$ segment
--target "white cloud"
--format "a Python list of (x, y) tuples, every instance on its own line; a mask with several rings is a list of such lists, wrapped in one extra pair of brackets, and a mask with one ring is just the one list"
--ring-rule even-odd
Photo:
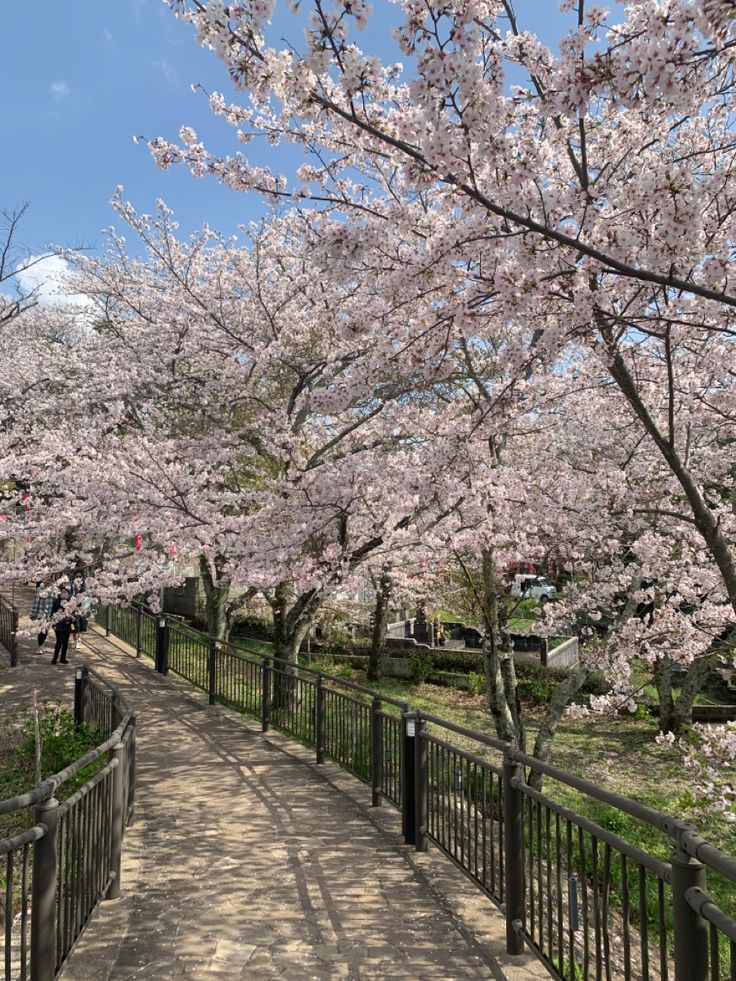
[(60, 100), (68, 98), (71, 93), (70, 87), (66, 81), (62, 79), (52, 82), (49, 88), (49, 92), (55, 99)]
[(31, 256), (15, 275), (21, 290), (25, 295), (33, 292), (39, 302), (56, 306), (68, 303), (81, 306), (90, 306), (91, 302), (87, 298), (67, 292), (67, 282), (70, 271), (70, 264), (60, 256), (51, 254), (42, 256)]
[(164, 76), (168, 81), (173, 83), (177, 81), (177, 73), (175, 67), (165, 60), (160, 61), (154, 61), (153, 64)]

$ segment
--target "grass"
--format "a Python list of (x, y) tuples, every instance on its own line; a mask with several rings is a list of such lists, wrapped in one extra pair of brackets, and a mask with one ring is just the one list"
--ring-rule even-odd
[[(657, 724), (646, 712), (623, 718), (594, 717), (581, 720), (563, 720), (555, 741), (553, 763), (564, 771), (581, 776), (600, 787), (625, 796), (631, 796), (657, 810), (678, 815), (686, 811), (692, 802), (689, 774), (682, 766), (677, 751), (656, 744)], [(310, 667), (363, 684), (393, 698), (408, 702), (410, 706), (478, 731), (496, 735), (484, 699), (480, 694), (427, 684), (388, 679), (368, 685), (363, 671), (343, 662), (338, 669), (328, 659), (314, 662)], [(670, 838), (645, 823), (582, 793), (567, 785), (547, 778), (544, 792), (559, 803), (590, 819), (636, 847), (664, 861), (668, 861), (674, 849)], [(726, 852), (733, 848), (733, 827), (714, 815), (697, 823), (701, 835)], [(736, 886), (709, 872), (708, 890), (714, 902), (727, 912), (732, 911), (736, 902)], [(525, 705), (529, 747), (533, 744), (545, 707)], [(656, 882), (653, 878), (647, 886), (647, 904), (652, 936), (656, 933)], [(611, 901), (615, 904), (622, 888), (613, 869)], [(453, 734), (451, 741), (460, 747), (465, 743), (477, 752), (477, 744)]]
[[(563, 720), (555, 740), (552, 763), (566, 772), (580, 776), (606, 790), (635, 799), (657, 810), (678, 816), (687, 811), (692, 803), (692, 789), (689, 773), (682, 765), (677, 751), (657, 744), (655, 740), (658, 730), (656, 720), (643, 713), (624, 718), (597, 717), (578, 720)], [(636, 847), (665, 862), (669, 861), (674, 850), (673, 840), (646, 823), (586, 795), (567, 785), (547, 778), (543, 791), (559, 803), (587, 817)], [(495, 736), (484, 696), (425, 683), (415, 684), (387, 679), (371, 685), (388, 696), (408, 701), (411, 706), (472, 729)], [(702, 836), (726, 852), (733, 852), (733, 826), (715, 814), (706, 819), (694, 822)], [(716, 904), (732, 916), (736, 902), (736, 885), (710, 871), (708, 875), (708, 891)], [(528, 747), (532, 747), (544, 709), (526, 705)], [(651, 917), (657, 901), (655, 879), (647, 883), (647, 901)], [(620, 888), (615, 867), (612, 878), (613, 896)], [(365, 684), (361, 672), (355, 670), (353, 680)], [(459, 745), (464, 741), (454, 733), (450, 740)]]

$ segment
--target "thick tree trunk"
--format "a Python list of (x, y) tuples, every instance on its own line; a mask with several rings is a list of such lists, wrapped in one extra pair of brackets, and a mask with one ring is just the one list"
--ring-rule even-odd
[(367, 676), (369, 681), (377, 681), (381, 678), (383, 656), (388, 624), (388, 614), (391, 590), (391, 581), (388, 571), (384, 569), (377, 585), (375, 609)]
[[(566, 708), (589, 676), (589, 672), (582, 668), (578, 668), (556, 686), (552, 694), (548, 708), (543, 718), (534, 744), (533, 753), (534, 758), (547, 763), (551, 759), (553, 741)], [(528, 778), (529, 785), (536, 790), (542, 790), (543, 776), (537, 771), (533, 771)]]
[(221, 641), (227, 641), (229, 637), (230, 623), (227, 615), (230, 584), (219, 577), (217, 566), (217, 560), (213, 563), (204, 556), (200, 556), (199, 564), (201, 577), (204, 585), (207, 628), (208, 634)]
[(273, 591), (266, 591), (264, 594), (272, 609), (274, 624), (274, 657), (282, 663), (275, 665), (273, 703), (276, 708), (288, 705), (295, 689), (293, 681), (296, 674), (296, 669), (300, 647), (321, 605), (322, 595), (320, 589), (314, 589), (295, 597), (293, 582), (283, 581), (277, 585)]
[(523, 750), (525, 743), (523, 724), (517, 698), (515, 671), (513, 667), (513, 654), (504, 643), (504, 634), (501, 629), (499, 594), (500, 584), (497, 580), (493, 552), (487, 549), (482, 553), (482, 593), (481, 600), (485, 625), (485, 633), (483, 645), (483, 662), (488, 704), (498, 737)]
[(672, 676), (673, 662), (667, 657), (655, 663), (654, 675), (659, 697), (659, 718), (660, 730), (665, 733), (670, 732), (678, 736), (683, 735), (692, 724), (692, 712), (695, 699), (702, 689), (708, 673), (719, 657), (731, 652), (736, 638), (736, 629), (728, 628), (719, 637), (715, 639), (708, 650), (689, 665), (682, 685), (680, 695), (675, 699), (672, 687)]

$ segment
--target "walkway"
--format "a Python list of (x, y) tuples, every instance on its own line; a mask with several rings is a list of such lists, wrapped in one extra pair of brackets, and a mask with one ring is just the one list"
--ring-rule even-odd
[(20, 667), (0, 672), (0, 714), (25, 701), (33, 688), (50, 696), (72, 697), (74, 663), (83, 659), (119, 688), (138, 713), (138, 785), (135, 821), (125, 837), (121, 901), (102, 905), (62, 973), (64, 981), (120, 981), (135, 978), (162, 979), (189, 977), (316, 979), (407, 979), (506, 978), (510, 981), (547, 976), (535, 960), (504, 956), (504, 923), (496, 909), (461, 873), (434, 851), (420, 856), (401, 842), (398, 814), (389, 806), (371, 810), (368, 789), (330, 763), (317, 768), (310, 752), (273, 733), (263, 736), (256, 724), (220, 707), (211, 707), (184, 683), (157, 675), (149, 664), (96, 633), (90, 633), (82, 654), (72, 654), (70, 667), (50, 666), (50, 654), (35, 658), (24, 642)]

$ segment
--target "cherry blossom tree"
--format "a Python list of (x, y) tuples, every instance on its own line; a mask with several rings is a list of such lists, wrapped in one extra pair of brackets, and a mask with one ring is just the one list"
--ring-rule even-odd
[[(206, 231), (189, 242), (178, 241), (172, 216), (163, 209), (159, 217), (139, 216), (120, 199), (116, 206), (147, 247), (145, 259), (130, 259), (122, 238), (112, 237), (114, 254), (101, 261), (78, 258), (79, 276), (73, 287), (98, 304), (99, 355), (89, 373), (79, 411), (92, 413), (104, 453), (89, 470), (86, 494), (96, 498), (99, 519), (113, 511), (122, 518), (117, 539), (142, 535), (153, 555), (163, 555), (174, 540), (179, 554), (199, 557), (210, 609), (209, 627), (216, 636), (225, 636), (230, 588), (259, 589), (272, 607), (277, 653), (292, 661), (322, 601), (363, 561), (405, 536), (417, 503), (405, 490), (410, 474), (388, 487), (379, 478), (392, 454), (401, 458), (395, 469), (411, 468), (425, 451), (401, 437), (411, 426), (413, 408), (400, 404), (407, 385), (365, 358), (366, 339), (355, 339), (351, 324), (364, 321), (375, 289), (360, 282), (333, 285), (310, 259), (315, 243), (308, 224), (296, 211), (251, 230), (244, 248)], [(96, 463), (106, 468), (101, 481)]]
[[(267, 27), (273, 4), (230, 5), (182, 1), (171, 5), (197, 28), (199, 42), (214, 49), (249, 96), (246, 106), (229, 105), (216, 94), (210, 104), (247, 138), (265, 132), (271, 141), (299, 143), (310, 156), (293, 188), (283, 176), (249, 164), (243, 156), (216, 158), (185, 128), (180, 146), (158, 139), (150, 145), (161, 166), (184, 160), (198, 176), (209, 172), (233, 187), (311, 199), (332, 214), (345, 213), (355, 220), (331, 224), (333, 258), (363, 254), (385, 227), (400, 229), (401, 255), (383, 257), (390, 276), (435, 261), (463, 271), (467, 305), (483, 303), (499, 317), (533, 324), (526, 340), (544, 362), (559, 358), (572, 340), (581, 341), (599, 358), (682, 489), (688, 513), (724, 581), (732, 606), (736, 601), (736, 570), (729, 516), (704, 490), (687, 460), (685, 437), (671, 426), (671, 405), (682, 383), (672, 368), (676, 350), (715, 339), (729, 363), (734, 305), (727, 272), (732, 253), (732, 38), (726, 3), (677, 0), (631, 4), (619, 25), (601, 8), (566, 1), (561, 7), (574, 17), (557, 55), (522, 27), (508, 0), (461, 0), (438, 7), (406, 1), (397, 40), (410, 65), (402, 70), (360, 50), (351, 35), (367, 22), (364, 4), (331, 5), (315, 0), (310, 9), (305, 51), (269, 47)], [(643, 335), (667, 370), (666, 383), (651, 394), (642, 387), (633, 358)], [(514, 84), (522, 70), (528, 84)]]

